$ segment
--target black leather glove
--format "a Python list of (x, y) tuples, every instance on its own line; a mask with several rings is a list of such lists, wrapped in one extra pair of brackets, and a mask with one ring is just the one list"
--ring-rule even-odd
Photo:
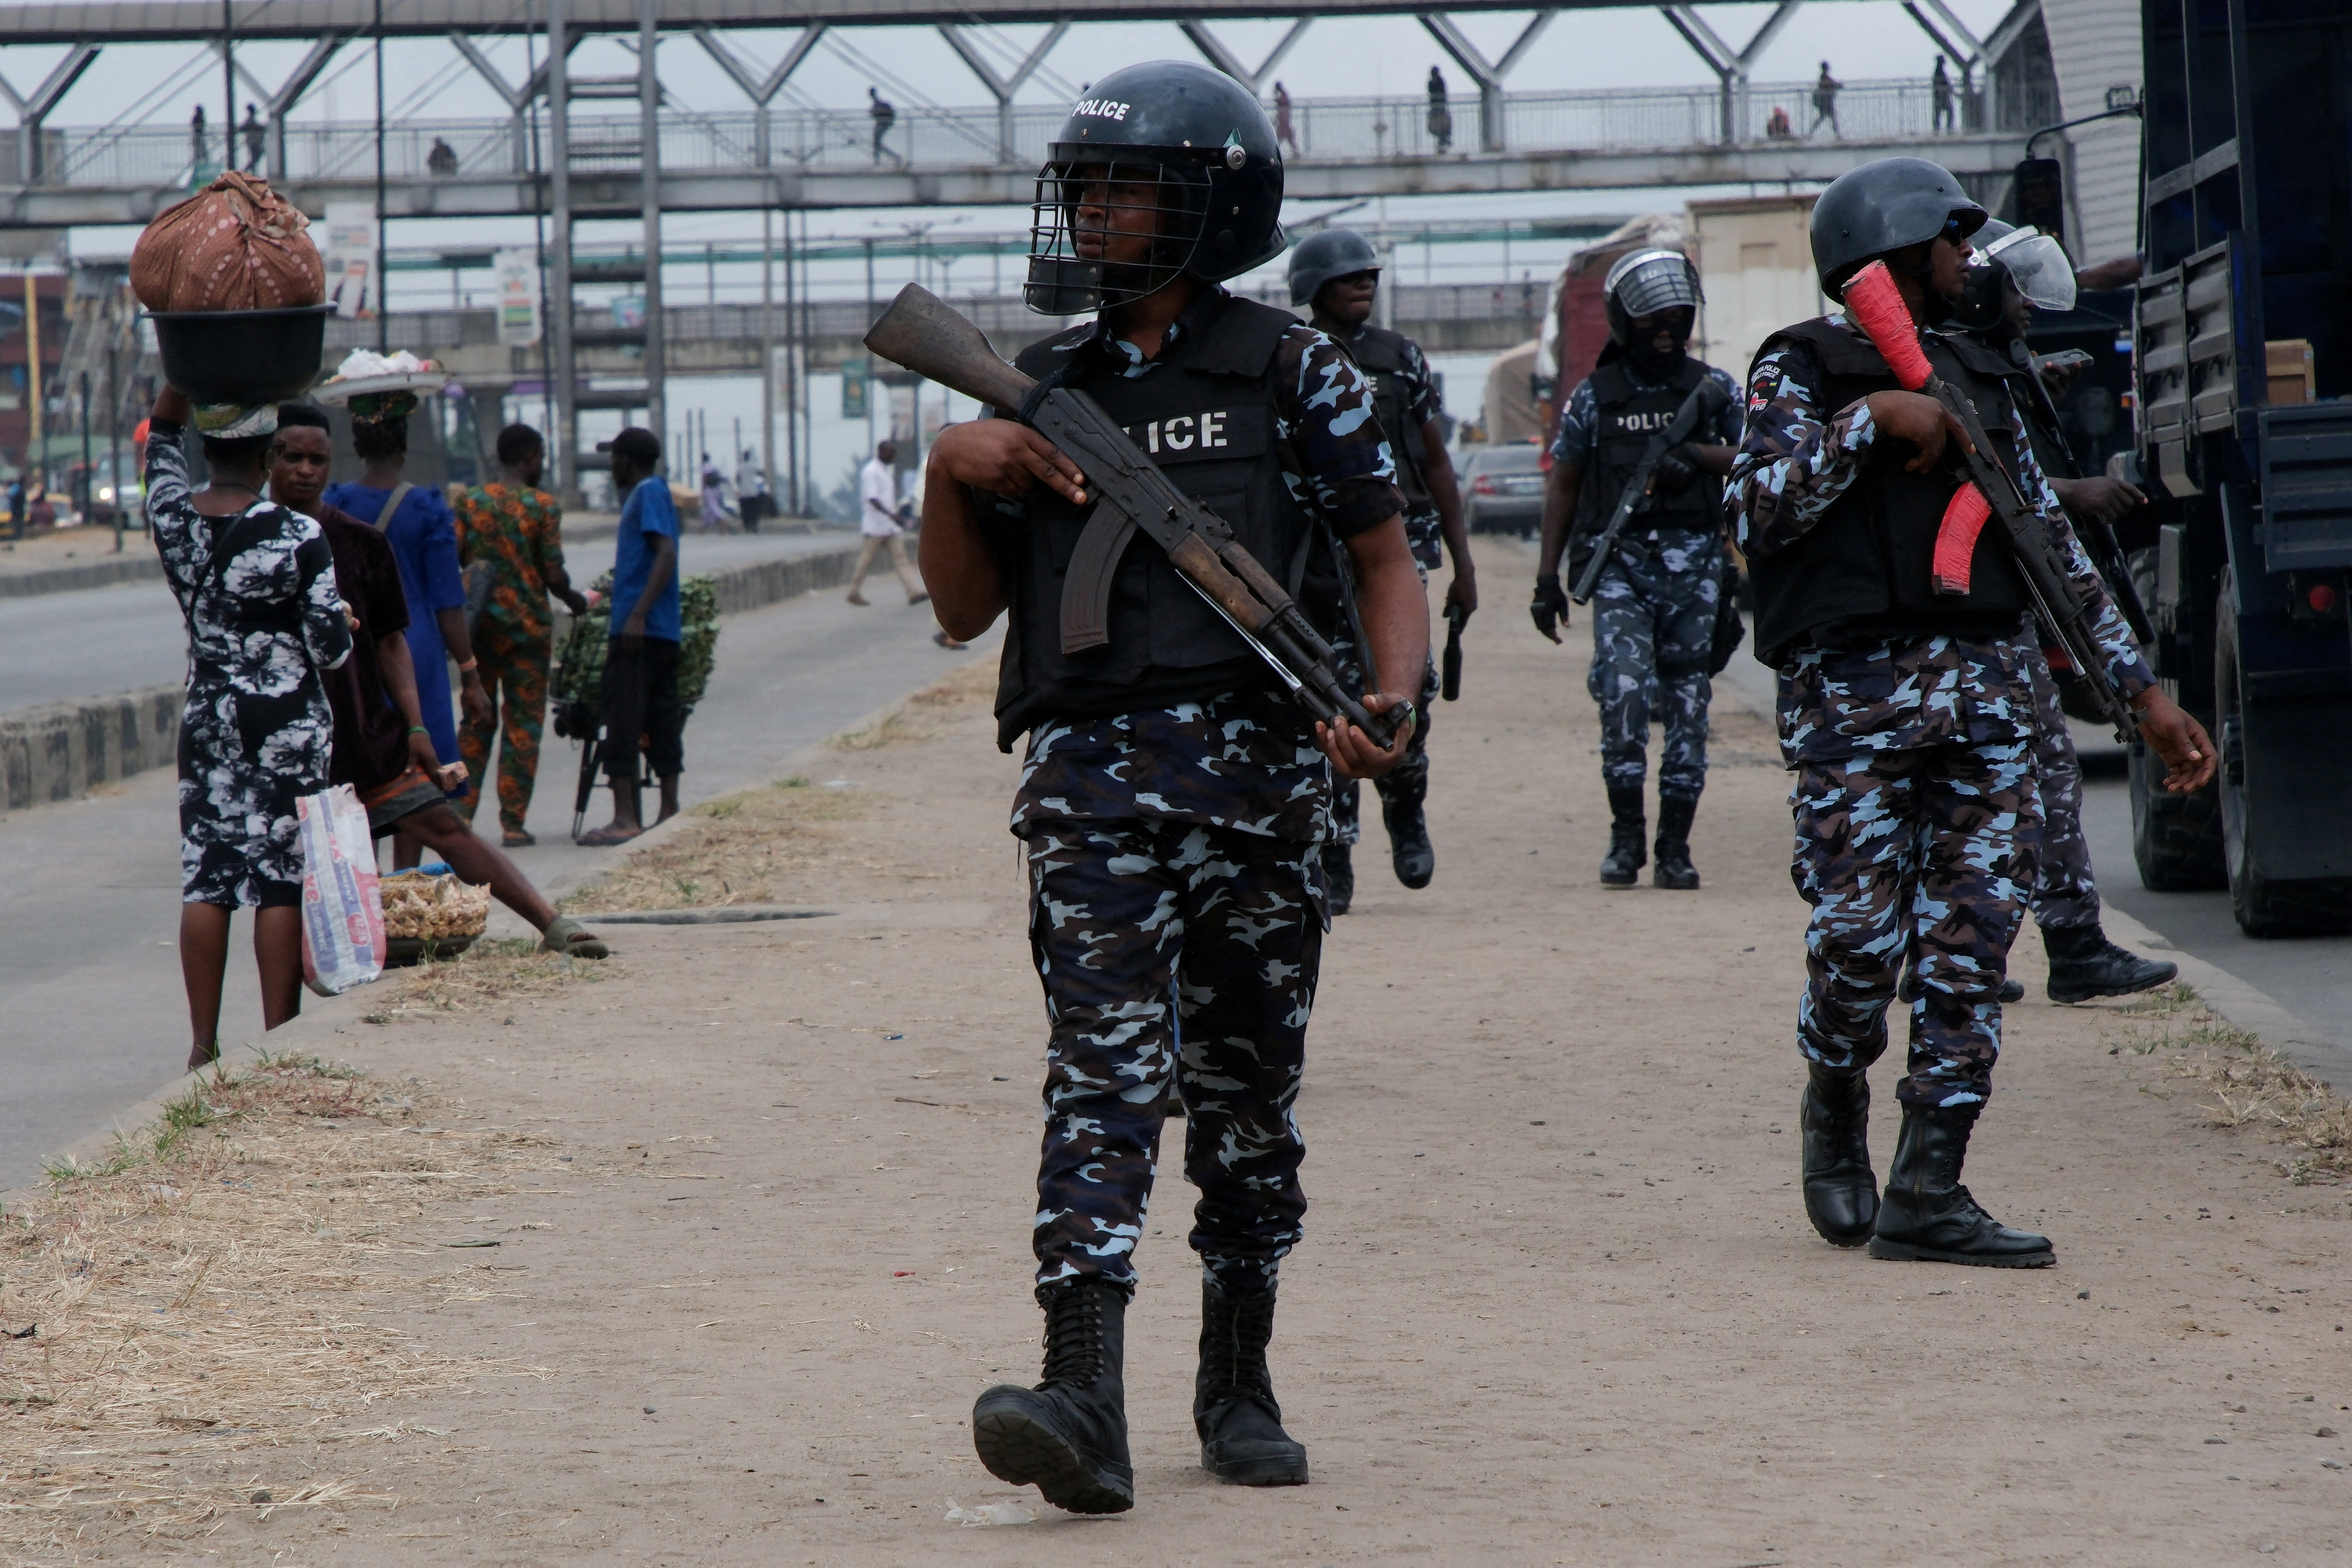
[(1655, 484), (1659, 492), (1666, 494), (1679, 494), (1696, 481), (1702, 470), (1697, 463), (1689, 455), (1686, 444), (1674, 447), (1662, 454), (1654, 472)]
[(1570, 605), (1557, 572), (1538, 576), (1530, 612), (1536, 628), (1548, 638), (1557, 641), (1558, 628), (1569, 620)]

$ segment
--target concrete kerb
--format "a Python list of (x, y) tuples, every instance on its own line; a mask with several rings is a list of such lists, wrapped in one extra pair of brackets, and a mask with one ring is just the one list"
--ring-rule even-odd
[[(184, 689), (171, 685), (111, 696), (46, 706), (0, 716), (0, 812), (76, 800), (95, 787), (174, 761)], [(720, 614), (739, 614), (848, 581), (859, 549), (852, 547), (744, 566), (714, 574)]]
[(94, 788), (173, 760), (184, 692), (179, 685), (156, 686), (99, 699), (44, 706), (0, 717), (0, 811), (73, 800)]
[(25, 597), (103, 587), (131, 581), (161, 579), (163, 574), (161, 559), (151, 553), (123, 555), (79, 565), (0, 573), (0, 598)]

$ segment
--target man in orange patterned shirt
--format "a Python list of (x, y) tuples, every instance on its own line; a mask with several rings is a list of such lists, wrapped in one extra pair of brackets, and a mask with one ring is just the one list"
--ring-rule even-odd
[[(572, 586), (563, 564), (560, 535), (561, 509), (556, 498), (541, 488), (545, 446), (538, 430), (518, 423), (501, 430), (496, 444), (504, 481), (467, 489), (456, 503), (460, 555), (469, 572), (485, 562), (491, 574), (491, 589), (474, 629), (473, 646), (492, 708), (478, 720), (468, 716), (459, 736), (460, 752), (473, 779), (486, 779), (491, 729), (499, 726), (500, 758), (497, 784), (503, 844), (511, 848), (533, 843), (524, 825), (536, 775), (551, 656), (552, 624), (547, 601), (551, 595), (563, 601), (576, 617), (587, 610), (587, 598)], [(479, 788), (458, 808), (470, 815)]]

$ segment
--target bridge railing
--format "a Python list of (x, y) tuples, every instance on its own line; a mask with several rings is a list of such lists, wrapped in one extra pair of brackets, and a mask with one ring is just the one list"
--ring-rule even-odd
[[(790, 110), (771, 114), (765, 130), (769, 166), (788, 170), (1002, 167), (999, 112), (991, 108), (906, 108), (886, 127), (877, 152), (876, 122), (866, 110)], [(1700, 148), (1723, 141), (1725, 99), (1715, 87), (1511, 93), (1504, 98), (1503, 139), (1507, 149), (1526, 152)], [(1758, 143), (1780, 138), (1774, 111), (1783, 111), (1789, 137), (1919, 141), (1977, 127), (1975, 107), (1957, 94), (1945, 115), (1924, 79), (1854, 81), (1835, 94), (1835, 131), (1817, 111), (1811, 82), (1755, 83), (1732, 100), (1733, 141)], [(184, 185), (224, 155), (219, 126), (208, 127), (202, 156), (188, 127), (145, 125), (93, 129), (50, 127), (42, 137), (42, 185), (122, 188)], [(1412, 96), (1294, 100), (1289, 113), (1290, 154), (1318, 163), (1441, 156), (1428, 99)], [(513, 176), (548, 166), (553, 153), (541, 115), (536, 162), (528, 122), (510, 118), (402, 121), (385, 128), (386, 175), (404, 183), (442, 176)], [(677, 172), (742, 172), (761, 168), (761, 120), (750, 110), (707, 113), (669, 107), (661, 119), (662, 167)], [(285, 129), (285, 172), (291, 180), (364, 179), (375, 172), (375, 138), (371, 124), (293, 122)], [(639, 162), (639, 119), (599, 110), (570, 118), (572, 167), (581, 174), (633, 172)], [(1035, 167), (1065, 115), (1057, 105), (1019, 105), (1010, 115), (1013, 167)], [(1460, 96), (1446, 103), (1452, 154), (1479, 152), (1478, 101)], [(13, 183), (19, 164), (15, 131), (0, 131), (0, 184)], [(248, 163), (250, 149), (240, 133), (233, 150), (238, 167)]]

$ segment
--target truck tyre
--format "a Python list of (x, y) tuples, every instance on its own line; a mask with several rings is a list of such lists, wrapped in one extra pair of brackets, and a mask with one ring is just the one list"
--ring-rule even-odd
[(2166, 769), (2142, 739), (2135, 738), (2128, 750), (2128, 789), (2132, 813), (2135, 858), (2143, 885), (2152, 892), (2214, 891), (2229, 885), (2222, 841), (2218, 784), (2186, 796), (2173, 794), (2162, 788)]
[(2231, 575), (2224, 572), (2217, 613), (2216, 656), (2216, 740), (2221, 753), (2217, 779), (2224, 862), (2236, 920), (2247, 936), (2262, 937), (2336, 932), (2352, 928), (2352, 883), (2342, 879), (2281, 880), (2264, 876), (2255, 869), (2247, 841), (2248, 823), (2262, 808), (2263, 782), (2246, 742), (2247, 710), (2243, 696)]

